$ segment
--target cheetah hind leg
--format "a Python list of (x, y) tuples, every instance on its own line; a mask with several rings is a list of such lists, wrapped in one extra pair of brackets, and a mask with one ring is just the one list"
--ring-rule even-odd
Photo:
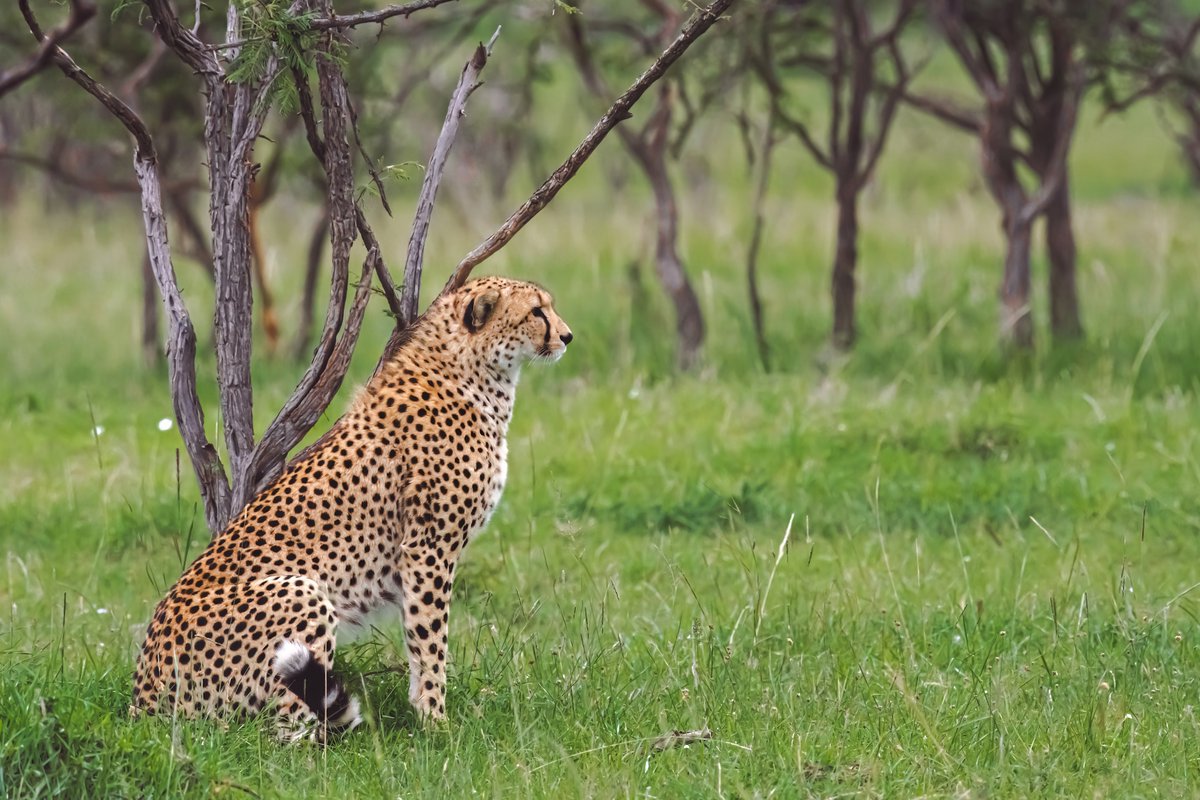
[(292, 696), (287, 698), (279, 709), (279, 739), (289, 743), (308, 738), (324, 743), (329, 735), (351, 731), (362, 723), (359, 701), (349, 694), (338, 678), (323, 664), (319, 661), (311, 649), (299, 641), (289, 639), (281, 642), (277, 647), (273, 666), (276, 674)]

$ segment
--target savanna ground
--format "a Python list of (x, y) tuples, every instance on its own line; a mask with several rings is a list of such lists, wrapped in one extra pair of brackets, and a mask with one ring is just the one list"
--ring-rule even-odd
[[(1200, 793), (1200, 535), (1200, 341), (1199, 200), (1189, 189), (1153, 111), (1144, 109), (1123, 119), (1085, 118), (1073, 162), (1086, 342), (1054, 349), (1044, 333), (1034, 356), (1004, 360), (995, 348), (995, 295), (1001, 249), (996, 212), (976, 178), (973, 143), (920, 118), (904, 116), (863, 208), (861, 346), (845, 359), (824, 356), (832, 220), (827, 179), (787, 145), (775, 173), (762, 277), (775, 370), (757, 365), (742, 286), (750, 185), (731, 137), (705, 133), (685, 165), (684, 250), (710, 323), (707, 365), (694, 376), (673, 374), (671, 318), (646, 269), (643, 296), (626, 268), (649, 253), (648, 200), (635, 173), (617, 190), (606, 179), (621, 157), (616, 143), (487, 269), (545, 282), (578, 338), (560, 365), (527, 370), (511, 432), (509, 485), (499, 512), (466, 557), (452, 615), (449, 725), (423, 732), (408, 711), (400, 627), (384, 625), (339, 652), (338, 667), (367, 704), (370, 723), (329, 748), (277, 746), (270, 725), (127, 719), (132, 663), (153, 605), (207, 538), (188, 464), (179, 465), (164, 374), (141, 367), (136, 344), (141, 225), (131, 200), (68, 208), (32, 198), (0, 216), (0, 553), (0, 797), (402, 797), (1193, 796)], [(520, 177), (500, 205), (467, 186), (446, 186), (428, 262), (429, 291), (527, 187)], [(266, 222), (274, 273), (293, 321), (304, 239), (296, 223), (316, 213), (299, 197), (277, 202)], [(255, 367), (260, 428), (300, 374), (294, 363), (261, 359)], [(350, 376), (365, 380), (389, 328), (376, 305)], [(209, 288), (196, 267), (177, 261), (204, 342)], [(709, 727), (713, 741), (657, 751), (651, 745), (662, 733)], [(396, 266), (409, 231), (401, 220), (384, 230)]]

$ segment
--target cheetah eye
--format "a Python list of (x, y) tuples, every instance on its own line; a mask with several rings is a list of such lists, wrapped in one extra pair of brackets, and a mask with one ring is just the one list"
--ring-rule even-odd
[(534, 307), (532, 310), (532, 315), (541, 319), (546, 322), (547, 320), (545, 313), (541, 307)]

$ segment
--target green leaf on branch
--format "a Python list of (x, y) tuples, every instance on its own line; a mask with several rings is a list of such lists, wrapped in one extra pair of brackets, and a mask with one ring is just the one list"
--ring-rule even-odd
[[(391, 183), (406, 182), (412, 179), (410, 169), (424, 170), (424, 165), (414, 161), (408, 161), (399, 163), (381, 166), (374, 172), (381, 183)], [(368, 180), (365, 184), (361, 185), (358, 192), (360, 198), (368, 193), (378, 197), (380, 193), (379, 189), (374, 180)]]
[[(311, 28), (315, 13), (294, 14), (289, 11), (288, 4), (277, 0), (266, 2), (243, 2), (239, 3), (243, 32), (243, 43), (229, 70), (229, 79), (236, 83), (254, 82), (264, 79), (273, 56), (285, 67), (297, 70), (310, 77), (315, 71), (315, 50), (320, 33)], [(289, 81), (276, 81), (271, 90), (270, 101), (286, 113), (299, 107), (295, 87)]]

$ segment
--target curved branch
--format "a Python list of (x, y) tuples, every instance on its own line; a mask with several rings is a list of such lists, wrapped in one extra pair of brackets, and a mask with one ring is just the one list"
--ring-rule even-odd
[(223, 76), (223, 70), (214, 53), (202, 43), (193, 31), (183, 27), (168, 0), (143, 0), (155, 24), (158, 33), (166, 44), (172, 50), (197, 73), (208, 76)]
[(339, 17), (332, 15), (312, 20), (309, 27), (313, 30), (341, 30), (366, 24), (382, 23), (396, 16), (402, 16), (406, 18), (415, 12), (443, 5), (458, 0), (415, 0), (412, 2), (389, 6), (382, 9)]
[(696, 13), (674, 40), (632, 85), (619, 97), (578, 146), (542, 185), (493, 234), (461, 260), (442, 291), (452, 291), (463, 284), (473, 269), (503, 247), (535, 216), (543, 209), (575, 174), (613, 128), (630, 116), (630, 109), (651, 85), (657, 82), (677, 59), (729, 9), (734, 0), (716, 0)]
[[(92, 0), (70, 0), (70, 13), (66, 21), (40, 36), (41, 42), (36, 52), (20, 65), (0, 72), (0, 96), (10, 92), (35, 75), (51, 63), (57, 46), (90, 20), (96, 13), (96, 6)], [(22, 14), (28, 10), (27, 0), (21, 0)], [(31, 11), (26, 18), (32, 17)]]

